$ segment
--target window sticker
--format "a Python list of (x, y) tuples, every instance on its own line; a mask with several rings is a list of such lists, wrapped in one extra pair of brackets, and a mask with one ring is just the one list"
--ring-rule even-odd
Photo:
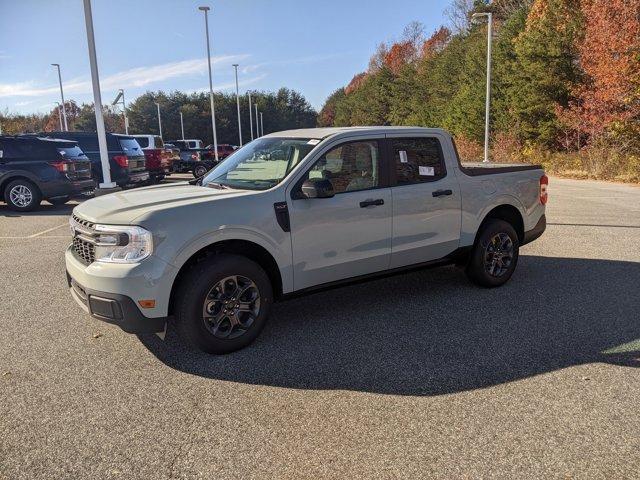
[(318, 139), (312, 139), (307, 142), (308, 145), (316, 145), (320, 143), (320, 140)]
[(408, 163), (408, 159), (407, 152), (405, 151), (399, 151), (400, 162), (403, 163)]
[(419, 175), (422, 176), (435, 176), (435, 172), (434, 167), (423, 166), (419, 166)]

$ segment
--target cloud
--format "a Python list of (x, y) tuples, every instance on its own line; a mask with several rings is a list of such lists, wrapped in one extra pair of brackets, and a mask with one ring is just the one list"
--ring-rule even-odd
[(344, 56), (347, 53), (333, 53), (331, 54), (313, 55), (291, 59), (272, 61), (248, 65), (241, 68), (242, 73), (245, 74), (264, 68), (264, 67), (275, 66), (301, 65), (306, 64), (317, 63), (330, 60)]
[[(247, 86), (255, 83), (267, 77), (266, 72), (255, 77), (238, 81), (238, 86), (241, 87)], [(223, 84), (214, 85), (214, 90), (217, 91), (233, 89), (235, 90), (235, 81)], [(195, 93), (204, 93), (209, 92), (209, 87), (203, 88), (195, 89), (184, 92), (188, 94)]]
[[(108, 91), (123, 88), (138, 88), (175, 78), (207, 74), (207, 58), (200, 58), (167, 63), (145, 67), (137, 67), (100, 78), (101, 90)], [(15, 83), (0, 84), (0, 97), (34, 97), (55, 94), (59, 87), (55, 85), (43, 87), (31, 81)], [(90, 79), (82, 78), (77, 78), (63, 83), (65, 94), (86, 94), (92, 92), (92, 85)], [(226, 55), (212, 58), (213, 67), (241, 61), (249, 57), (249, 55)]]

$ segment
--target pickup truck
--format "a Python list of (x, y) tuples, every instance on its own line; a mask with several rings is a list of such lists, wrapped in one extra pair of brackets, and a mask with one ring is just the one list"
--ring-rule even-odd
[(407, 127), (357, 127), (294, 130), (270, 134), (249, 143), (200, 179), (115, 193), (90, 200), (75, 207), (70, 222), (74, 240), (65, 253), (67, 274), (71, 295), (92, 317), (119, 325), (125, 332), (163, 332), (171, 318), (183, 339), (204, 351), (217, 354), (228, 353), (250, 344), (264, 327), (272, 302), (321, 288), (414, 268), (455, 263), (463, 268), (471, 282), (482, 287), (499, 287), (509, 280), (517, 265), (520, 246), (537, 239), (544, 232), (548, 179), (539, 165), (508, 165), (460, 164), (452, 137), (443, 130)]

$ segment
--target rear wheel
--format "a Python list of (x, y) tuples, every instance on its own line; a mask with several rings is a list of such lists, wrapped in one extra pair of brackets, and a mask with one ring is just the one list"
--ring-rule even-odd
[(9, 183), (5, 189), (4, 195), (5, 201), (10, 209), (17, 211), (21, 211), (25, 212), (34, 210), (40, 203), (42, 199), (41, 193), (37, 186), (28, 180), (18, 179)]
[(66, 203), (70, 200), (71, 196), (62, 196), (64, 197), (59, 197), (47, 199), (48, 202), (55, 206), (62, 205)]
[(182, 280), (176, 296), (175, 317), (177, 328), (181, 336), (191, 344), (208, 353), (221, 354), (233, 352), (252, 343), (264, 327), (273, 299), (272, 289), (268, 276), (260, 266), (245, 257), (228, 254), (217, 254), (198, 264), (189, 271)]
[(501, 286), (509, 280), (516, 267), (519, 255), (519, 238), (512, 225), (502, 220), (491, 219), (485, 223), (473, 248), (466, 270), (468, 278), (474, 283), (480, 286), (489, 288)]

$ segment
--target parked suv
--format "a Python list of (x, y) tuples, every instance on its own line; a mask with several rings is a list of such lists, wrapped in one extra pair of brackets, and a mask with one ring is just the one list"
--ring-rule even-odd
[(173, 160), (173, 153), (169, 150), (165, 149), (164, 143), (161, 137), (156, 135), (133, 135), (142, 149), (144, 153), (146, 161), (146, 167), (149, 172), (152, 183), (158, 183), (171, 173), (171, 168)]
[(92, 191), (94, 187), (90, 162), (76, 142), (28, 136), (0, 136), (0, 195), (11, 209), (19, 211), (29, 211), (35, 209), (43, 199), (54, 205), (65, 204), (73, 195)]
[[(106, 133), (109, 161), (112, 181), (121, 187), (129, 185), (139, 185), (148, 181), (150, 177), (146, 167), (146, 162), (144, 153), (134, 136)], [(103, 179), (97, 133), (88, 132), (53, 132), (45, 135), (55, 138), (69, 139), (77, 142), (80, 147), (91, 161), (94, 178), (99, 184)]]

